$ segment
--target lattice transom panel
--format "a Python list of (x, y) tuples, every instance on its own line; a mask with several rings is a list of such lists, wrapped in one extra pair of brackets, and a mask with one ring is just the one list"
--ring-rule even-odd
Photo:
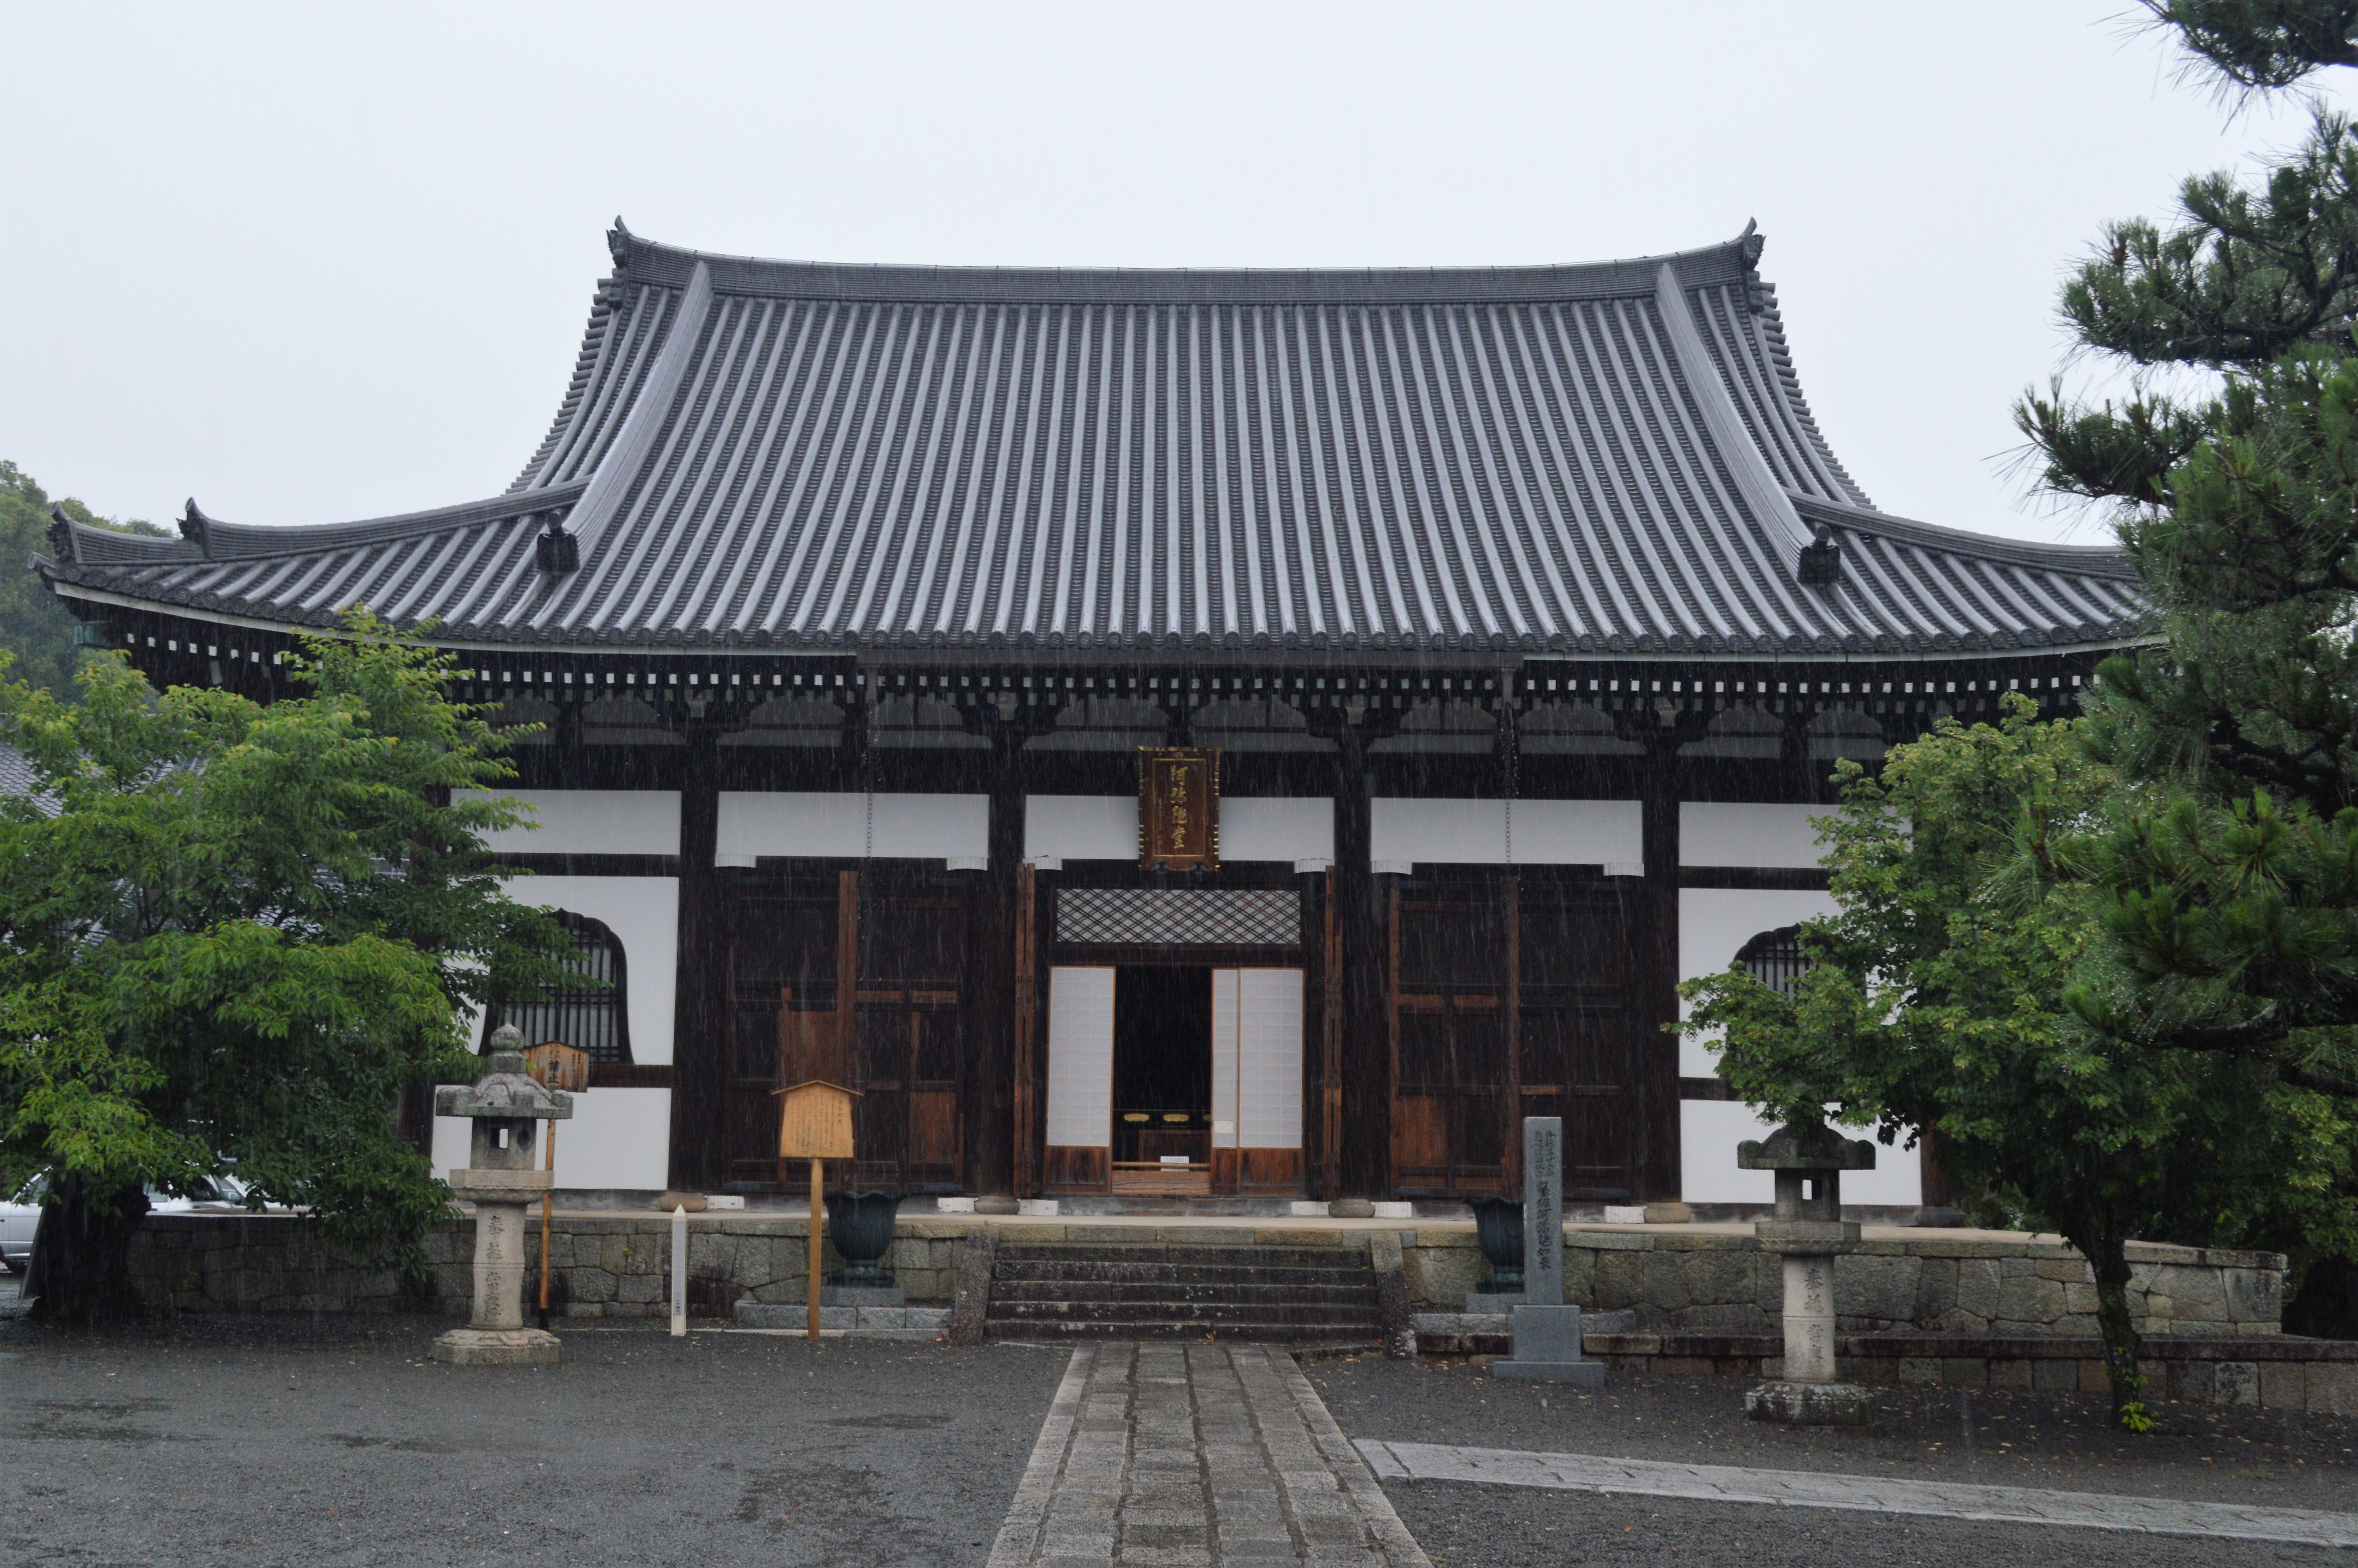
[(1065, 888), (1056, 890), (1056, 938), (1063, 943), (1141, 945), (1144, 944), (1295, 945), (1300, 942), (1300, 892), (1290, 889), (1129, 889)]

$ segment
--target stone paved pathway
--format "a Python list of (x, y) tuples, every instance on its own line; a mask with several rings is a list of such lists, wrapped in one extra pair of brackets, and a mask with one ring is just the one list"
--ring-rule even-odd
[(2242, 1540), (2358, 1547), (2358, 1514), (2180, 1500), (2170, 1498), (1623, 1459), (1575, 1454), (1362, 1440), (1357, 1444), (1377, 1475), (1393, 1481), (1446, 1480), (1505, 1486), (1818, 1508)]
[(989, 1562), (991, 1568), (1136, 1564), (1343, 1564), (1430, 1568), (1362, 1460), (1285, 1351), (1252, 1346), (1103, 1343), (1076, 1349)]

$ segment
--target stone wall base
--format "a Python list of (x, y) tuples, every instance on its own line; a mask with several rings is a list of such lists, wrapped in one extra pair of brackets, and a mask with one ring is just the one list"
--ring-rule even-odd
[[(2306, 1411), (2358, 1417), (2358, 1341), (2313, 1340), (2280, 1335), (2243, 1338), (2170, 1336), (2146, 1339), (2142, 1361), (2151, 1400)], [(1853, 1383), (1933, 1385), (2018, 1391), (2105, 1393), (2110, 1390), (2099, 1340), (2083, 1337), (1856, 1335), (1837, 1339), (1838, 1376)], [(1613, 1370), (1773, 1380), (1783, 1375), (1782, 1340), (1771, 1336), (1649, 1335), (1586, 1334), (1583, 1351)], [(1427, 1355), (1502, 1357), (1510, 1353), (1506, 1334), (1421, 1330), (1418, 1348)]]

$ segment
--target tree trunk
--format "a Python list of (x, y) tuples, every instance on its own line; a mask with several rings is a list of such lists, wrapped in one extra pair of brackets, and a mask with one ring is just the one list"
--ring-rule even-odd
[(2107, 1227), (2081, 1246), (2094, 1273), (2098, 1301), (2097, 1314), (2112, 1399), (2114, 1425), (2125, 1431), (2145, 1431), (2149, 1423), (2143, 1403), (2147, 1379), (2139, 1367), (2140, 1336), (2134, 1325), (2127, 1295), (2131, 1271), (2125, 1257), (2125, 1237)]
[(113, 1193), (97, 1193), (77, 1179), (67, 1176), (54, 1184), (39, 1218), (23, 1289), (36, 1316), (52, 1321), (89, 1325), (137, 1314), (140, 1306), (129, 1281), (127, 1248), (150, 1206), (144, 1190), (138, 1184)]

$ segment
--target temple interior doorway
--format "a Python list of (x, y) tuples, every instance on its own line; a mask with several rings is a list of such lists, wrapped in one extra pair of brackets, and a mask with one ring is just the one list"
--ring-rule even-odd
[(1121, 966), (1115, 973), (1112, 1187), (1115, 1192), (1210, 1193), (1212, 1177), (1213, 1033), (1213, 970), (1199, 965)]

